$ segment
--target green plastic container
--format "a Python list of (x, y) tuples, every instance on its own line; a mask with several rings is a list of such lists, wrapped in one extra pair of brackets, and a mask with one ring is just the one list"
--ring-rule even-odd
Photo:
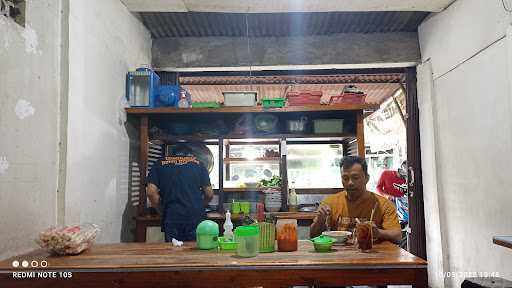
[(271, 99), (262, 99), (262, 103), (264, 108), (281, 108), (285, 106), (286, 99), (284, 98), (275, 98)]
[(259, 249), (259, 230), (258, 226), (250, 225), (248, 226), (240, 226), (236, 228), (234, 233), (235, 235), (235, 241), (238, 242), (237, 249), (237, 255), (241, 257), (254, 257), (258, 255)]
[(238, 242), (232, 241), (225, 241), (224, 237), (219, 237), (218, 240), (219, 246), (221, 250), (236, 250), (237, 248)]
[(197, 226), (196, 231), (196, 243), (198, 248), (206, 250), (211, 249), (218, 248), (219, 225), (213, 221), (209, 220), (204, 220)]
[(192, 105), (193, 108), (219, 108), (221, 107), (221, 103), (213, 101), (209, 101), (205, 102), (193, 102)]
[(310, 240), (313, 244), (316, 252), (329, 252), (331, 249), (334, 242), (337, 240), (329, 236), (321, 235)]
[(270, 253), (275, 251), (276, 229), (275, 224), (266, 222), (259, 222), (261, 223), (253, 224), (258, 226), (260, 231), (259, 238), (259, 252), (262, 253)]

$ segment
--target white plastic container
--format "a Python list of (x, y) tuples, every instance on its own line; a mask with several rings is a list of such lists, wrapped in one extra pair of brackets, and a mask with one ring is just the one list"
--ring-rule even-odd
[(229, 211), (229, 210), (225, 213), (226, 217), (223, 227), (224, 229), (223, 237), (224, 236), (225, 241), (233, 241), (234, 237), (233, 230), (233, 225), (231, 219), (231, 215)]
[(343, 120), (345, 119), (317, 119), (313, 121), (314, 123), (314, 132), (315, 134), (336, 133), (342, 133), (343, 131)]
[(224, 106), (239, 106), (237, 107), (244, 106), (256, 106), (257, 100), (257, 92), (223, 92), (224, 100)]

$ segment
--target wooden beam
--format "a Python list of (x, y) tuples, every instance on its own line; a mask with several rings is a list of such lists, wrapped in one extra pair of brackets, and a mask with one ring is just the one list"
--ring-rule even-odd
[[(139, 203), (137, 209), (137, 216), (143, 216), (145, 212), (146, 204), (146, 174), (148, 163), (148, 158), (149, 134), (148, 136), (149, 125), (148, 116), (141, 116), (139, 124), (139, 162), (140, 180), (139, 199)], [(136, 222), (135, 240), (138, 242), (146, 242), (146, 226), (143, 222), (137, 221)]]
[(175, 114), (206, 113), (253, 113), (270, 112), (275, 113), (298, 112), (310, 112), (333, 111), (344, 111), (367, 110), (377, 110), (380, 106), (377, 104), (337, 104), (333, 105), (315, 105), (295, 106), (291, 106), (280, 108), (270, 108), (266, 109), (261, 106), (241, 107), (202, 108), (191, 108), (183, 109), (171, 107), (145, 108), (127, 108), (125, 109), (128, 114)]
[(360, 113), (357, 113), (356, 135), (358, 148), (358, 154), (361, 158), (365, 158), (365, 142), (364, 135), (364, 119), (363, 112), (358, 112)]

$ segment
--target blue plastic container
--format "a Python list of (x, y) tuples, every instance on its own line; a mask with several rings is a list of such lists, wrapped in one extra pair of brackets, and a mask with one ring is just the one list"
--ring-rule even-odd
[(158, 96), (156, 99), (155, 103), (155, 107), (177, 107), (179, 99), (181, 89), (180, 85), (160, 85), (159, 90)]
[(134, 71), (128, 72), (126, 78), (126, 97), (128, 102), (131, 107), (156, 107), (155, 101), (159, 93), (160, 78), (154, 71), (149, 68), (139, 68)]

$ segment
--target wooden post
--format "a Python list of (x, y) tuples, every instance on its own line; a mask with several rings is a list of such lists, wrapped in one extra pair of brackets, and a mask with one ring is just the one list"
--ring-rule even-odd
[[(279, 152), (281, 157), (280, 162), (281, 189), (282, 201), (281, 209), (284, 211), (288, 211), (288, 186), (287, 163), (287, 153), (288, 155), (287, 148), (286, 140), (287, 139), (283, 138), (279, 140)], [(282, 150), (284, 149), (285, 151)]]
[(356, 117), (357, 117), (356, 132), (357, 141), (358, 149), (358, 154), (361, 158), (365, 159), (365, 152), (364, 131), (364, 123), (363, 110), (359, 111), (358, 110)]
[[(140, 116), (139, 137), (140, 144), (139, 151), (139, 159), (140, 179), (139, 202), (137, 212), (137, 216), (143, 216), (145, 211), (146, 205), (146, 188), (145, 184), (146, 180), (146, 174), (148, 163), (148, 146), (149, 138), (148, 131), (149, 129), (148, 116)], [(136, 221), (136, 233), (135, 237), (137, 242), (146, 242), (146, 225), (140, 221)]]
[(224, 140), (223, 138), (219, 138), (219, 168), (219, 187), (218, 191), (219, 199), (219, 203), (217, 209), (217, 211), (222, 212), (224, 212), (224, 206), (223, 204), (225, 200), (224, 189), (223, 191), (224, 175)]
[(417, 94), (417, 90), (416, 67), (405, 68), (406, 82), (406, 112), (408, 116), (407, 123), (407, 153), (409, 201), (409, 223), (411, 230), (409, 251), (413, 254), (427, 260), (426, 247), (425, 216), (424, 211), (423, 192), (421, 166), (420, 133), (419, 128), (419, 112)]

